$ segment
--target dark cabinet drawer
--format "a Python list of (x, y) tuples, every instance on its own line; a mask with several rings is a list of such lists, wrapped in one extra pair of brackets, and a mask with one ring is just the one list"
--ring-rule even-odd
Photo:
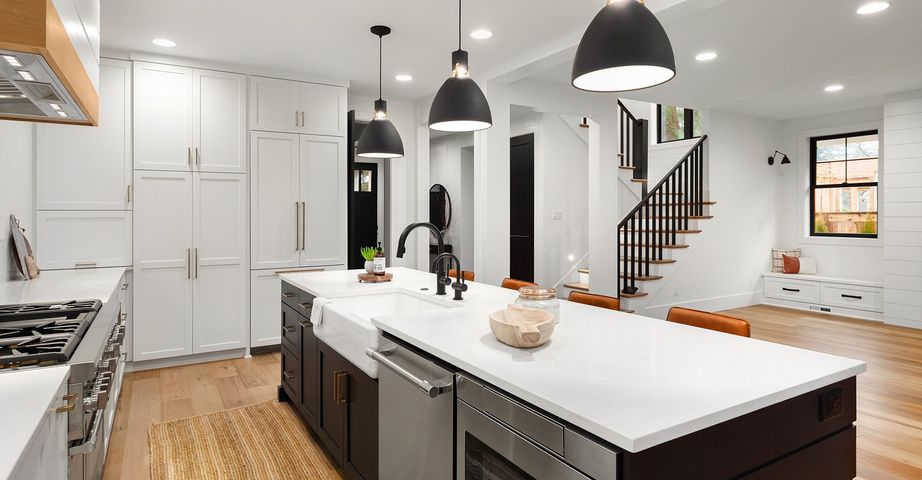
[(298, 296), (298, 300), (297, 305), (293, 307), (298, 313), (310, 319), (311, 310), (313, 305), (314, 296), (308, 293), (299, 290)]
[(284, 303), (281, 306), (281, 334), (283, 346), (287, 346), (292, 353), (298, 358), (300, 358), (301, 346), (300, 338), (301, 334), (299, 323), (304, 318), (297, 314), (293, 308)]
[(301, 336), (302, 394), (301, 405), (310, 417), (312, 422), (316, 424), (319, 422), (320, 408), (320, 378), (318, 340), (313, 331), (313, 326), (308, 318), (302, 318), (299, 323)]
[(301, 397), (301, 366), (300, 361), (296, 355), (290, 351), (284, 344), (281, 350), (281, 381), (282, 385), (292, 402), (296, 404), (300, 403)]
[(300, 290), (296, 287), (284, 281), (281, 281), (281, 298), (282, 302), (292, 308), (297, 309), (299, 301)]

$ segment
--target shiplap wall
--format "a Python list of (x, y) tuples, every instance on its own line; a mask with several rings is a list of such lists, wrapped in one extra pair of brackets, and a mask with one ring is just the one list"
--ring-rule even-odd
[(887, 323), (922, 328), (922, 98), (885, 104), (884, 111), (883, 210), (884, 278), (884, 316)]

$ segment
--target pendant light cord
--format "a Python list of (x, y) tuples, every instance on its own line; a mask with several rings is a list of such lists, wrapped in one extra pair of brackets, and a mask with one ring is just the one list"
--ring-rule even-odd
[(458, 50), (462, 50), (462, 0), (459, 0), (459, 5), (458, 12), (459, 10), (458, 21), (458, 39), (459, 43)]
[(383, 61), (383, 37), (379, 35), (379, 100), (383, 98), (382, 88), (383, 80), (383, 65), (382, 67)]

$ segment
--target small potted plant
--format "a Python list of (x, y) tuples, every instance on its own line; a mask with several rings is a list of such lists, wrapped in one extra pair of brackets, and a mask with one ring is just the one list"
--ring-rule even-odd
[(376, 253), (376, 247), (363, 247), (360, 249), (360, 253), (365, 260), (364, 266), (365, 270), (368, 274), (374, 274), (374, 260)]

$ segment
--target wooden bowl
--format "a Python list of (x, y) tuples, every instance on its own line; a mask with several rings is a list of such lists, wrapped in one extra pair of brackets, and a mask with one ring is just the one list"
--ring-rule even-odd
[(496, 339), (507, 345), (518, 348), (533, 348), (542, 345), (548, 341), (554, 330), (555, 322), (554, 315), (546, 311), (514, 305), (510, 305), (507, 309), (494, 312), (490, 314), (490, 327)]

